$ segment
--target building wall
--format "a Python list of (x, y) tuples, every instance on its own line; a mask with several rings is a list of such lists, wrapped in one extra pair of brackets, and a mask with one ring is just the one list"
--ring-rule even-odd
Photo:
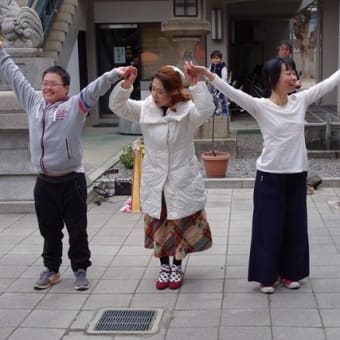
[(159, 1), (141, 1), (137, 2), (127, 1), (122, 1), (106, 2), (96, 1), (94, 9), (94, 19), (96, 23), (124, 23), (157, 22), (168, 20), (170, 12), (169, 0)]
[[(97, 76), (96, 63), (94, 25), (98, 23), (134, 23), (161, 22), (168, 21), (172, 16), (171, 0), (145, 1), (105, 1), (87, 0), (88, 4), (87, 18), (88, 22), (87, 31), (88, 41), (89, 81)], [(323, 8), (321, 24), (322, 40), (320, 40), (320, 50), (316, 54), (318, 61), (318, 78), (323, 79), (339, 67), (339, 0), (320, 0)], [(275, 55), (275, 48), (279, 40), (289, 38), (290, 20), (267, 16), (266, 18), (254, 16), (247, 19), (258, 21), (255, 35), (259, 43), (255, 49), (248, 47), (251, 53), (245, 52), (242, 58), (246, 58), (252, 64), (245, 67), (250, 69), (257, 64), (265, 61)], [(221, 40), (212, 40), (210, 32), (206, 37), (207, 65), (209, 61), (209, 54), (214, 49), (220, 49), (229, 65), (233, 65), (232, 60), (241, 56), (234, 54), (232, 49), (231, 23), (235, 16), (235, 6), (231, 7), (225, 0), (202, 0), (202, 20), (211, 21), (211, 8), (223, 8), (223, 32)], [(337, 91), (335, 90), (330, 94), (324, 97), (321, 104), (335, 104), (337, 100)], [(95, 120), (100, 116), (95, 111), (91, 118)], [(299, 55), (295, 55), (297, 63), (299, 68)], [(247, 10), (246, 5), (244, 5), (244, 14)], [(237, 15), (236, 19), (244, 18)]]
[(229, 44), (228, 45), (229, 37), (229, 31), (230, 23), (228, 13), (228, 7), (223, 1), (219, 0), (204, 0), (203, 4), (205, 19), (211, 23), (211, 9), (221, 8), (223, 13), (222, 16), (222, 40), (211, 40), (211, 33), (208, 33), (206, 41), (207, 43), (207, 64), (209, 64), (209, 56), (212, 51), (217, 49), (221, 51), (223, 55), (224, 60), (228, 63), (229, 57), (230, 52), (228, 48)]
[[(168, 0), (144, 1), (104, 1), (88, 0), (88, 23), (87, 32), (88, 54), (87, 56), (89, 72), (89, 80), (95, 79), (98, 75), (97, 68), (95, 29), (95, 24), (104, 24), (108, 23), (121, 24), (156, 22), (160, 22), (168, 20), (171, 9)], [(112, 123), (112, 119), (99, 119), (99, 104), (91, 110), (91, 114), (89, 118), (89, 124), (94, 125), (98, 124), (99, 122), (106, 123)]]
[(71, 75), (71, 80), (69, 94), (71, 96), (77, 93), (79, 93), (80, 89), (79, 65), (79, 63), (78, 44), (76, 40), (70, 58), (69, 62), (66, 68), (67, 72)]
[[(326, 78), (339, 68), (339, 0), (324, 0), (323, 3), (322, 34), (322, 38), (320, 47), (321, 49), (321, 79)], [(329, 95), (323, 97), (321, 101), (321, 105), (326, 105), (335, 104), (337, 100), (337, 90), (333, 90)]]

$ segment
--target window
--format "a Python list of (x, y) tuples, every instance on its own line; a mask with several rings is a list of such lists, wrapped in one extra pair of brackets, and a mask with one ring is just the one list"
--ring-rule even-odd
[(174, 0), (173, 5), (174, 3), (174, 16), (177, 17), (197, 17), (198, 15), (198, 5), (197, 0)]

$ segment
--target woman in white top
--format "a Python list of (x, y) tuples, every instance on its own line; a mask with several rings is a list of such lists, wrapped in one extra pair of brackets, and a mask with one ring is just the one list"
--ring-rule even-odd
[(306, 90), (292, 94), (296, 85), (297, 77), (294, 70), (295, 66), (294, 61), (288, 57), (284, 59), (276, 57), (266, 62), (263, 69), (263, 80), (265, 88), (264, 98), (256, 98), (232, 87), (204, 67), (192, 65), (188, 68), (188, 72), (196, 75), (201, 74), (207, 77), (211, 84), (240, 106), (249, 112), (257, 121), (261, 130), (263, 139), (263, 147), (262, 152), (256, 163), (257, 170), (254, 191), (254, 204), (251, 247), (250, 252), (248, 280), (260, 282), (261, 291), (265, 293), (273, 293), (279, 280), (287, 288), (295, 289), (300, 287), (300, 280), (309, 276), (309, 253), (307, 223), (306, 190), (306, 180), (308, 163), (304, 132), (305, 116), (308, 106), (335, 88), (340, 83), (340, 70), (321, 82)]

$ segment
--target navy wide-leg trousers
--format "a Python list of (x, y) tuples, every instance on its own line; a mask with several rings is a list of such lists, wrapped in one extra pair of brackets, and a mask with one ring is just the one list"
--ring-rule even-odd
[(266, 286), (272, 286), (277, 280), (279, 275), (284, 278), (295, 281), (302, 279), (309, 276), (309, 252), (307, 222), (306, 189), (306, 172), (290, 174), (276, 174), (257, 171), (253, 198), (254, 204), (252, 234), (248, 275), (248, 281), (256, 281), (261, 283)]

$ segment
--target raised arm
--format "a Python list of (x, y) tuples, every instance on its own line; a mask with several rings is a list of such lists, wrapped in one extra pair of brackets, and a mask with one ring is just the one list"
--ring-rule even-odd
[(216, 76), (216, 74), (212, 73), (209, 69), (204, 66), (195, 65), (191, 63), (187, 62), (185, 64), (185, 70), (189, 77), (195, 78), (197, 79), (199, 75), (204, 76), (210, 81), (210, 82), (214, 80)]
[(138, 73), (137, 68), (136, 68), (132, 66), (127, 66), (129, 67), (117, 68), (118, 72), (122, 72), (121, 75), (124, 79), (121, 85), (123, 88), (127, 89), (133, 86), (133, 84), (135, 81), (137, 77)]
[(136, 78), (137, 78), (138, 72), (136, 68), (131, 66), (126, 67), (118, 68), (117, 67), (116, 71), (123, 79), (112, 91), (109, 98), (109, 109), (119, 116), (132, 121), (138, 121), (140, 116), (141, 102), (136, 100), (129, 99), (133, 89), (133, 84)]
[(296, 95), (305, 97), (306, 105), (308, 106), (315, 102), (325, 95), (330, 92), (337, 86), (339, 86), (340, 82), (340, 69), (327, 78), (306, 90), (298, 92)]
[(209, 69), (204, 66), (199, 66), (191, 63), (187, 65), (187, 72), (193, 76), (196, 75), (196, 76), (201, 75), (207, 78), (213, 87), (214, 87), (221, 92), (231, 100), (240, 106), (251, 114), (255, 117), (259, 110), (257, 110), (258, 106), (258, 98), (255, 98), (240, 90), (236, 89), (220, 78), (216, 74), (212, 73)]

